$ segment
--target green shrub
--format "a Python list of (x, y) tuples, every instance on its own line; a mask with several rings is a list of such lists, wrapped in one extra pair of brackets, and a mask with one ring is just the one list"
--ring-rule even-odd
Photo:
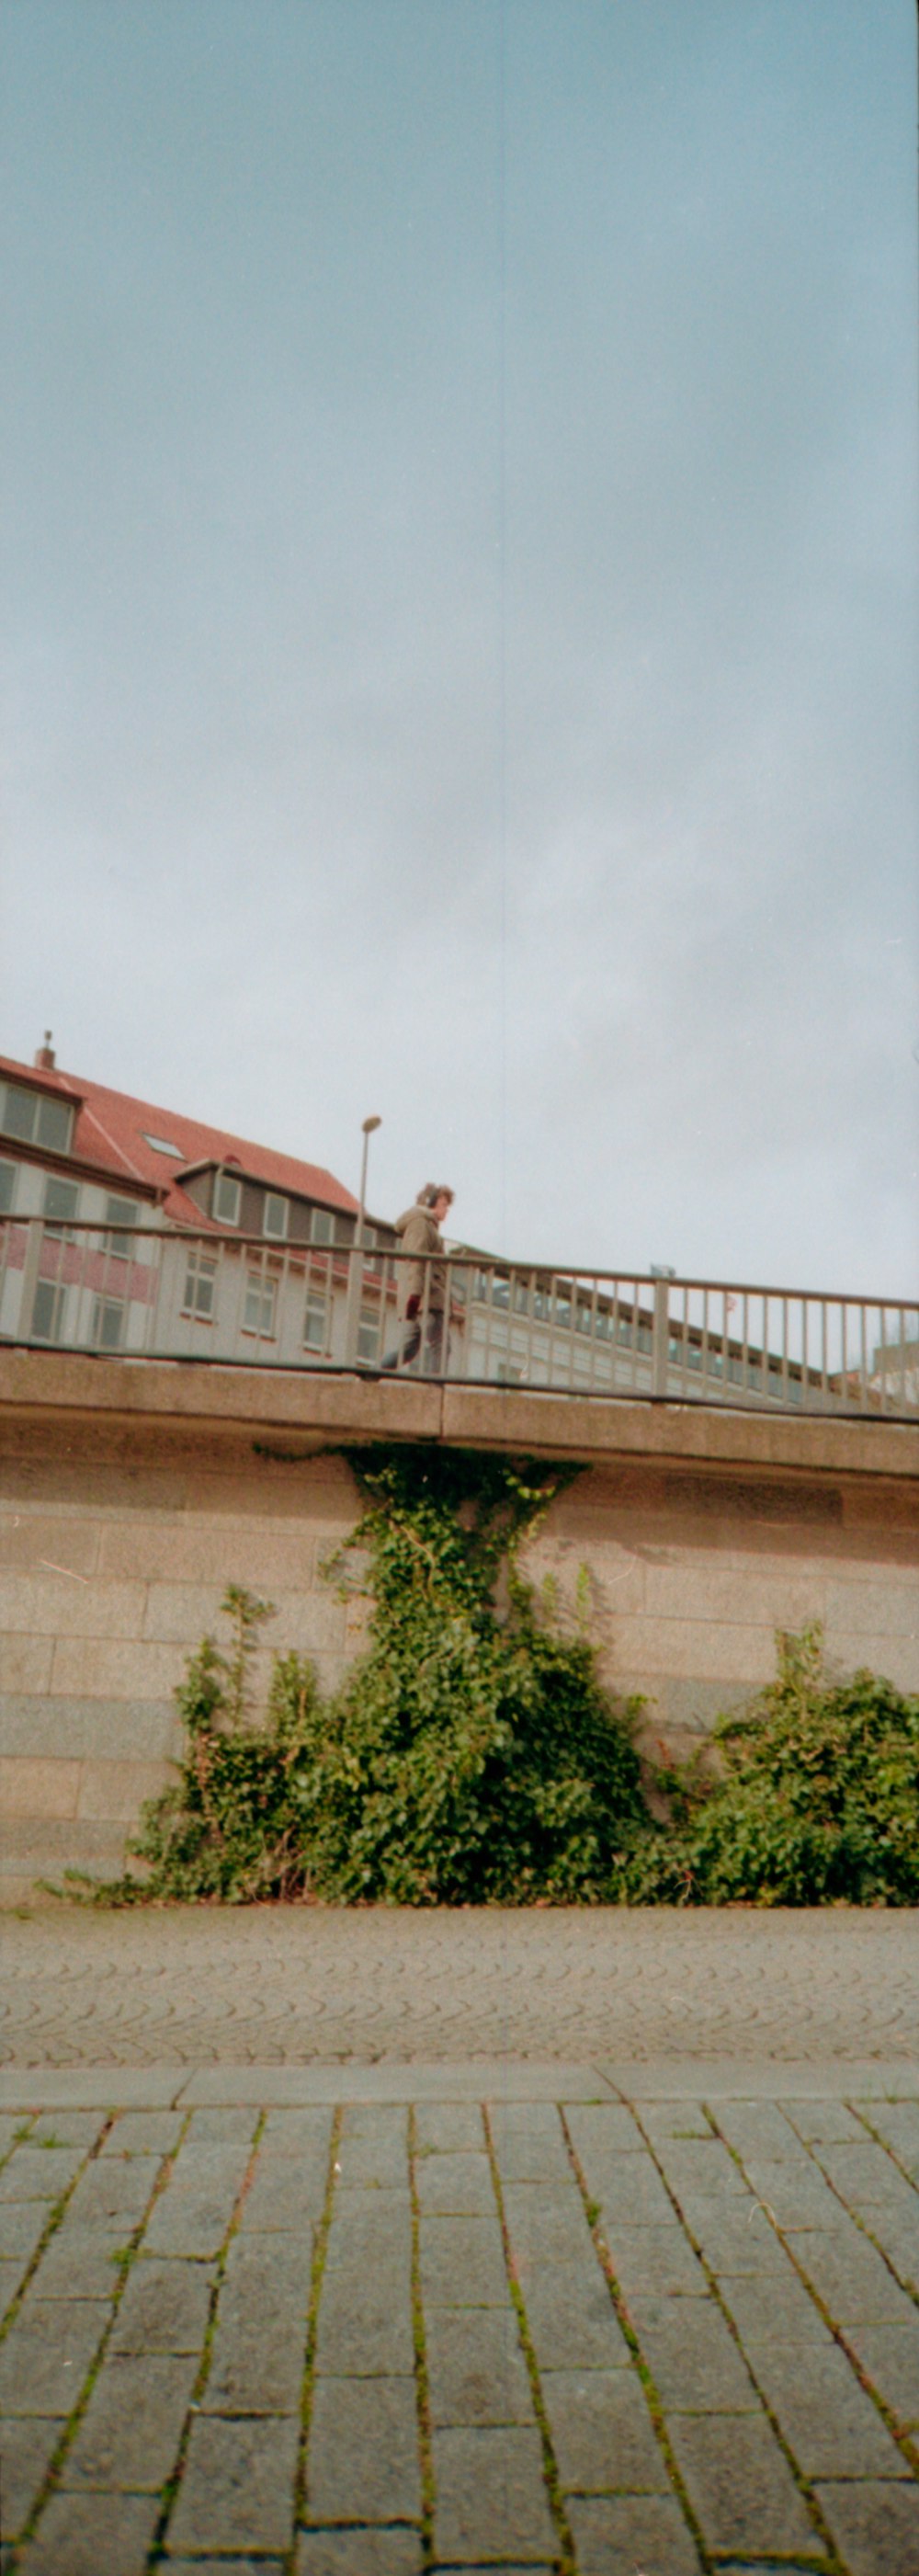
[(833, 1682), (824, 1671), (822, 1632), (816, 1625), (797, 1636), (778, 1636), (778, 1677), (740, 1717), (723, 1718), (715, 1727), (711, 1750), (682, 1770), (661, 1775), (660, 1784), (670, 1795), (672, 1821), (632, 1858), (627, 1880), (632, 1901), (719, 1904), (743, 1900), (761, 1905), (910, 1904), (919, 1901), (919, 1703), (867, 1671)]
[(558, 1633), (518, 1573), (517, 1551), (572, 1470), (519, 1471), (502, 1459), (409, 1448), (350, 1454), (366, 1499), (363, 1516), (331, 1569), (373, 1599), (368, 1650), (330, 1703), (320, 1699), (311, 1667), (295, 1654), (275, 1656), (265, 1725), (252, 1724), (250, 1660), (268, 1606), (232, 1587), (224, 1605), (234, 1624), (229, 1655), (205, 1638), (177, 1695), (187, 1734), (179, 1781), (148, 1807), (133, 1852), (148, 1869), (97, 1892), (101, 1902), (210, 1897), (232, 1902), (309, 1894), (341, 1901), (382, 1899), (411, 1904), (596, 1900), (620, 1895), (628, 1856), (649, 1826), (631, 1732), (641, 1701), (613, 1706), (600, 1689), (587, 1640)]

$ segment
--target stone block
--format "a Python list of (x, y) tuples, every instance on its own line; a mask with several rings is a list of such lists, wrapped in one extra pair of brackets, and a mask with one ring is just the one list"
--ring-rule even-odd
[(592, 2254), (576, 2264), (554, 2265), (527, 2281), (525, 2304), (528, 2329), (540, 2370), (607, 2370), (628, 2365), (629, 2351), (603, 2275)]
[(7, 2543), (16, 2538), (33, 2507), (44, 2483), (50, 2463), (64, 2428), (63, 2418), (17, 2418), (7, 2417), (2, 2432), (2, 2537)]
[(415, 2129), (418, 2160), (432, 2153), (479, 2153), (484, 2147), (484, 2133), (480, 2108), (475, 2102), (419, 2102), (415, 2112)]
[(72, 1577), (52, 1569), (31, 1573), (0, 1573), (0, 1623), (6, 1636), (16, 1634), (103, 1638), (135, 1638), (141, 1634), (145, 1588), (142, 1583), (127, 1584)]
[(168, 1697), (182, 1679), (184, 1658), (180, 1646), (93, 1635), (63, 1633), (54, 1643), (50, 1686), (54, 1693), (89, 1698), (139, 1700), (147, 1702)]
[(50, 1515), (35, 1508), (0, 1514), (0, 1564), (6, 1571), (30, 1574), (59, 1571), (62, 1567), (72, 1575), (91, 1577), (96, 1569), (99, 1549), (99, 1522), (74, 1515)]
[(8, 1693), (0, 1701), (0, 1753), (6, 1756), (22, 1756), (81, 1761), (86, 1759), (156, 1761), (174, 1757), (181, 1737), (175, 1709), (168, 1699), (150, 1701), (39, 1697)]
[(180, 2111), (164, 2110), (124, 2111), (118, 2114), (99, 2151), (105, 2159), (124, 2156), (149, 2156), (158, 2159), (174, 2152), (178, 2144), (183, 2124), (183, 2115)]
[(919, 2430), (919, 2337), (914, 2321), (885, 2325), (855, 2324), (847, 2329), (846, 2339), (862, 2369), (902, 2429)]
[(419, 2228), (421, 2290), (424, 2305), (455, 2307), (508, 2306), (510, 2297), (501, 2233), (497, 2218), (423, 2216)]
[(29, 2141), (17, 2146), (0, 2174), (0, 2204), (21, 2200), (40, 2200), (46, 2203), (56, 2202), (70, 2187), (79, 2171), (84, 2151), (79, 2147), (35, 2146)]
[(722, 2277), (720, 2291), (736, 2326), (742, 2347), (746, 2350), (767, 2342), (787, 2343), (795, 2347), (829, 2345), (831, 2337), (817, 2307), (789, 2263), (786, 2277), (735, 2275)]
[(299, 2423), (295, 2417), (228, 2421), (198, 2414), (193, 2417), (183, 2478), (168, 2534), (169, 2553), (285, 2552), (290, 2545), (294, 2519), (295, 2486), (299, 2445)]
[(640, 2345), (665, 2410), (678, 2409), (743, 2412), (758, 2412), (759, 2402), (739, 2348), (714, 2300), (697, 2298), (662, 2298), (638, 2294), (630, 2302), (630, 2311)]
[(146, 2252), (210, 2259), (220, 2251), (246, 2171), (249, 2151), (245, 2145), (199, 2145), (186, 2141), (179, 2153), (170, 2182), (153, 2209), (145, 2240)]
[(7, 1818), (73, 1817), (77, 1811), (81, 1765), (75, 1761), (27, 1757), (5, 1757), (0, 1760), (0, 1807)]
[(80, 1818), (110, 1818), (129, 1825), (135, 1822), (145, 1801), (159, 1795), (176, 1778), (173, 1766), (166, 1762), (142, 1762), (118, 1759), (87, 1760), (82, 1764), (76, 1812)]
[(407, 2190), (408, 2185), (408, 2115), (405, 2106), (381, 2104), (372, 2123), (355, 2128), (344, 2113), (337, 2162), (341, 2189), (364, 2188)]
[(634, 2115), (624, 2104), (602, 2104), (571, 2105), (565, 2115), (576, 2156), (587, 2177), (607, 2162), (616, 2167), (620, 2157), (629, 2152), (647, 2161), (648, 2155), (646, 2144)]
[(430, 2214), (484, 2215), (493, 2213), (495, 2205), (493, 2183), (488, 2159), (484, 2153), (443, 2152), (433, 2156), (419, 2156), (416, 2162), (416, 2185), (420, 2210)]
[(647, 2570), (655, 2576), (700, 2576), (700, 2564), (695, 2545), (673, 2496), (640, 2495), (581, 2501), (571, 2497), (566, 2508), (576, 2547), (580, 2576), (635, 2576), (635, 2570)]
[(197, 2368), (197, 2356), (129, 2355), (107, 2354), (61, 2475), (64, 2487), (158, 2492), (172, 2474)]
[(110, 2576), (145, 2576), (160, 2510), (158, 2498), (142, 2495), (93, 2493), (82, 2495), (58, 2491), (52, 2496), (43, 2515), (36, 2538), (18, 2560), (23, 2576), (100, 2576), (103, 2569)]
[(566, 2186), (572, 2182), (572, 2166), (559, 2114), (553, 2103), (522, 2103), (495, 2104), (489, 2115), (495, 2157), (502, 2183), (531, 2182), (555, 2183)]
[(870, 2102), (861, 2106), (870, 2125), (884, 2140), (891, 2152), (915, 2182), (919, 2182), (919, 2102), (904, 2100), (891, 2102)]
[(322, 2172), (324, 2191), (328, 2173), (328, 2160), (332, 2121), (332, 2108), (309, 2107), (295, 2108), (273, 2106), (267, 2112), (259, 2160), (274, 2165), (285, 2159), (293, 2159), (317, 2175)]
[(307, 2155), (302, 2161), (291, 2155), (276, 2153), (272, 2142), (263, 2142), (252, 2180), (244, 2199), (240, 2215), (240, 2231), (245, 2235), (298, 2234), (310, 2242), (322, 2216), (327, 2184), (327, 2149)]
[(127, 2233), (141, 2222), (156, 2180), (157, 2165), (148, 2158), (98, 2156), (85, 2167), (76, 2184), (68, 2209), (65, 2225), (108, 2225)]
[(545, 2186), (539, 2183), (507, 2185), (504, 2192), (504, 2215), (515, 2272), (524, 2287), (533, 2273), (554, 2265), (578, 2261), (590, 2243), (588, 2222), (580, 2191), (572, 2178), (566, 2187)]
[(708, 2296), (708, 2282), (688, 2239), (674, 2217), (668, 2226), (603, 2227), (612, 2272), (628, 2304), (633, 2292), (651, 2290), (663, 2293)]
[(383, 2523), (420, 2516), (421, 2497), (415, 2381), (408, 2376), (359, 2379), (319, 2379), (315, 2381), (307, 2457), (306, 2511), (308, 2522)]
[(203, 2412), (227, 2415), (296, 2415), (301, 2400), (311, 2283), (312, 2251), (309, 2239), (237, 2236), (231, 2242), (218, 2302), (216, 2324), (206, 2389), (201, 2402)]
[(110, 2307), (102, 2301), (39, 2301), (29, 2293), (0, 2351), (0, 2412), (13, 2416), (69, 2416), (77, 2403), (86, 2376), (111, 2315)]
[(20, 2276), (33, 2255), (49, 2219), (49, 2206), (42, 2200), (31, 2199), (0, 2204), (0, 2260), (16, 2262)]
[(118, 2290), (120, 2275), (119, 2257), (123, 2252), (130, 2230), (114, 2231), (108, 2227), (71, 2225), (67, 2217), (52, 2237), (34, 2275), (34, 2295), (43, 2300), (112, 2300)]
[(213, 2275), (210, 2265), (178, 2259), (160, 2260), (141, 2254), (130, 2268), (114, 2325), (110, 2351), (131, 2354), (201, 2354), (208, 2326)]
[(536, 2427), (435, 2430), (432, 2441), (435, 2493), (434, 2535), (435, 2563), (501, 2563), (511, 2559), (545, 2565), (554, 2559), (558, 2544), (544, 2480), (541, 2441)]
[(915, 2323), (915, 2309), (905, 2291), (894, 2281), (884, 2260), (853, 2226), (848, 2232), (797, 2234), (794, 2239), (795, 2256), (805, 2276), (824, 2303), (835, 2325), (845, 2327), (859, 2323)]
[(816, 2491), (817, 2499), (850, 2576), (919, 2576), (919, 2486), (869, 2481), (850, 2481), (835, 2483), (821, 2482)]
[(387, 2245), (384, 2227), (375, 2239), (360, 2231), (342, 2245), (332, 2248), (333, 2226), (329, 2241), (334, 2259), (325, 2266), (319, 2310), (315, 2365), (317, 2374), (338, 2376), (398, 2375), (412, 2370), (414, 2354), (411, 2301), (411, 2249), (408, 2231)]
[(432, 2309), (426, 2321), (426, 2352), (431, 2422), (438, 2427), (532, 2423), (533, 2408), (527, 2371), (520, 2343), (516, 2314), (512, 2309)]
[(562, 2489), (585, 2494), (615, 2491), (670, 2493), (670, 2482), (660, 2447), (654, 2434), (641, 2384), (634, 2368), (615, 2368), (609, 2371), (546, 2371), (542, 2378), (542, 2391)]
[(422, 2576), (422, 2548), (419, 2534), (407, 2530), (354, 2530), (301, 2533), (296, 2563), (296, 2576)]
[(650, 2154), (639, 2156), (630, 2153), (617, 2157), (596, 2153), (584, 2161), (584, 2173), (590, 2197), (601, 2206), (604, 2233), (619, 2227), (668, 2226), (676, 2223), (673, 2206)]
[(817, 2351), (812, 2345), (799, 2350), (770, 2343), (750, 2346), (750, 2360), (757, 2382), (800, 2468), (809, 2480), (844, 2477), (892, 2479), (906, 2473), (905, 2464), (870, 2397), (862, 2389), (846, 2356), (834, 2343)]
[(783, 2455), (764, 2416), (722, 2414), (694, 2415), (674, 2413), (666, 2421), (675, 2456), (707, 2545), (712, 2552), (786, 2555), (818, 2546), (815, 2533)]
[(49, 1690), (55, 1642), (52, 1636), (8, 1635), (0, 1634), (0, 1690), (4, 1695), (19, 1696), (44, 1695)]

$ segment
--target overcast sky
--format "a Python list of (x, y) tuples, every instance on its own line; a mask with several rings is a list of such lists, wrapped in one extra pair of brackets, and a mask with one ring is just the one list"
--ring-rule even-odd
[(5, 1051), (28, 1058), (50, 1025), (62, 1066), (325, 1163), (355, 1188), (363, 1116), (383, 1117), (371, 1147), (370, 1204), (393, 1216), (427, 1177), (453, 1181), (457, 1234), (514, 1254), (720, 1278), (907, 1293), (919, 1272), (916, 18), (909, 0), (267, 0), (7, 0), (0, 16), (6, 368), (4, 617)]

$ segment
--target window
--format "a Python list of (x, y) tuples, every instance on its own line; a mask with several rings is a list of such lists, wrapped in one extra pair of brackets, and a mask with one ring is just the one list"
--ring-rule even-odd
[(311, 1217), (311, 1239), (314, 1244), (327, 1245), (332, 1244), (334, 1231), (332, 1215), (330, 1211), (314, 1206)]
[(193, 1252), (189, 1257), (183, 1306), (183, 1311), (204, 1320), (213, 1321), (218, 1264), (215, 1259)]
[(272, 1239), (282, 1241), (286, 1240), (288, 1228), (289, 1204), (285, 1197), (269, 1192), (265, 1195), (263, 1218), (263, 1233)]
[(275, 1325), (276, 1281), (266, 1280), (257, 1272), (250, 1272), (248, 1276), (244, 1309), (243, 1330), (263, 1336), (273, 1336)]
[(379, 1320), (376, 1308), (362, 1307), (360, 1311), (357, 1341), (357, 1355), (365, 1361), (377, 1360), (379, 1348)]
[(41, 1280), (37, 1285), (34, 1299), (31, 1330), (33, 1339), (56, 1344), (62, 1338), (65, 1292), (63, 1284), (58, 1280)]
[(76, 1218), (79, 1201), (78, 1184), (49, 1175), (46, 1180), (44, 1194), (44, 1216), (53, 1222), (53, 1230)]
[(12, 1209), (14, 1203), (16, 1171), (16, 1165), (5, 1161), (0, 1161), (0, 1215), (8, 1214)]
[(310, 1290), (307, 1297), (304, 1323), (303, 1342), (307, 1349), (324, 1353), (326, 1346), (328, 1307), (326, 1298), (315, 1290)]
[(69, 1152), (73, 1120), (73, 1110), (70, 1104), (43, 1092), (8, 1082), (0, 1087), (0, 1125), (5, 1133), (26, 1142), (38, 1143), (53, 1151)]
[(185, 1160), (184, 1150), (168, 1140), (144, 1132), (143, 1140), (157, 1153), (168, 1156), (181, 1161)]
[(124, 1332), (125, 1306), (120, 1300), (98, 1297), (94, 1300), (92, 1320), (92, 1340), (95, 1348), (114, 1351), (121, 1349)]
[[(135, 1203), (116, 1195), (108, 1194), (106, 1202), (106, 1220), (110, 1227), (134, 1228), (139, 1224), (140, 1212)], [(126, 1257), (130, 1250), (130, 1245), (124, 1233), (112, 1231), (107, 1235), (104, 1247), (106, 1251)]]
[(242, 1189), (240, 1181), (223, 1170), (215, 1174), (213, 1191), (212, 1214), (217, 1220), (236, 1227), (240, 1220)]

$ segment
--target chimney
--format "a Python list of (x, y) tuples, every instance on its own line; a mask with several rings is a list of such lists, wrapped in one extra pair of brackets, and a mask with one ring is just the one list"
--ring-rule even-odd
[(45, 1032), (43, 1045), (36, 1051), (34, 1058), (34, 1065), (36, 1069), (49, 1070), (55, 1069), (56, 1063), (55, 1051), (51, 1042), (52, 1032), (49, 1030)]

